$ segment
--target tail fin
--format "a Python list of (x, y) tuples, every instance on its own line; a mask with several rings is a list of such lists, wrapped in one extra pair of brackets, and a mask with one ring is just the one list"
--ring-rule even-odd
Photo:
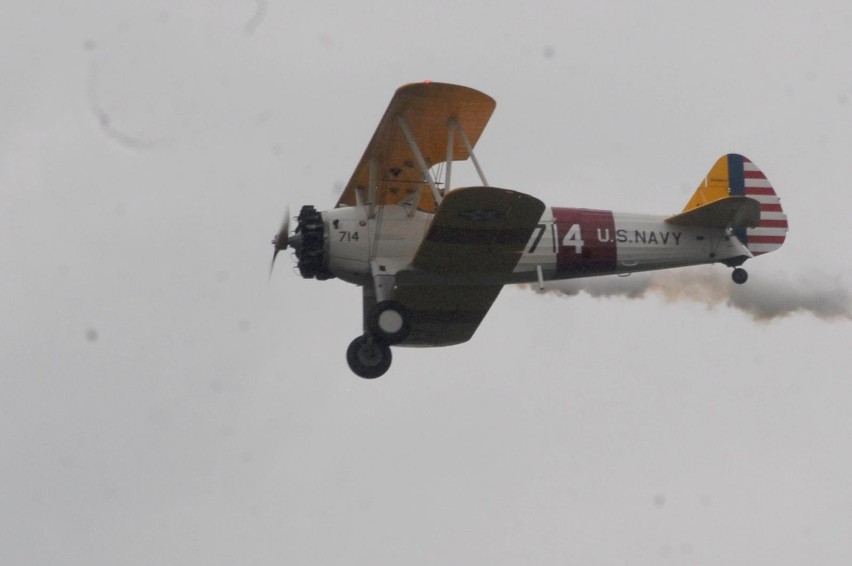
[(684, 213), (730, 196), (748, 197), (760, 203), (760, 220), (754, 228), (735, 228), (734, 233), (755, 257), (779, 249), (784, 242), (788, 228), (787, 218), (781, 207), (780, 200), (769, 181), (760, 169), (746, 157), (736, 154), (728, 154), (719, 158), (696, 191), (684, 209)]

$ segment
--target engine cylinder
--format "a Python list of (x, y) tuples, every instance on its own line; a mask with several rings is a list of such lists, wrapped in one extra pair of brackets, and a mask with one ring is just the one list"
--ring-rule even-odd
[(328, 263), (326, 255), (326, 230), (321, 214), (312, 205), (305, 205), (301, 209), (297, 219), (298, 223), (295, 231), (295, 235), (291, 240), (295, 243), (296, 255), (298, 261), (297, 266), (303, 278), (315, 278), (319, 280), (324, 280), (334, 277), (328, 269)]

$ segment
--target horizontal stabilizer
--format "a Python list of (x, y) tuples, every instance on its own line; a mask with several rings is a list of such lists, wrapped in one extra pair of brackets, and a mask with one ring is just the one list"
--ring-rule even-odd
[(673, 225), (712, 228), (753, 228), (759, 225), (761, 217), (761, 204), (753, 198), (742, 196), (728, 196), (694, 208), (667, 218), (666, 222)]

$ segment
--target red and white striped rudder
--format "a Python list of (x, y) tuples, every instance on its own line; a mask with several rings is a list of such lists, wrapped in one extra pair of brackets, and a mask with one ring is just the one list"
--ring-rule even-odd
[[(731, 182), (731, 194), (742, 194), (760, 202), (761, 208), (760, 222), (758, 227), (746, 229), (745, 243), (751, 253), (756, 256), (776, 250), (784, 243), (788, 227), (788, 221), (781, 205), (780, 200), (773, 187), (763, 172), (752, 162), (748, 158), (731, 153), (729, 157), (729, 166)], [(740, 167), (742, 172), (742, 193), (734, 192), (741, 187), (734, 187), (734, 180), (738, 177), (736, 169)]]

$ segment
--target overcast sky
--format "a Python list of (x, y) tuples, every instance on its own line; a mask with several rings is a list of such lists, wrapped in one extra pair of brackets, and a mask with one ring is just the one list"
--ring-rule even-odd
[[(10, 1), (0, 9), (0, 420), (0, 563), (12, 565), (289, 564), (847, 564), (852, 554), (852, 396), (850, 335), (852, 119), (852, 5), (845, 1), (783, 2), (325, 2), (121, 0), (78, 2)], [(269, 283), (270, 243), (287, 205), (333, 207), (397, 86), (426, 79), (464, 84), (492, 95), (499, 105), (476, 150), (490, 182), (535, 195), (549, 204), (665, 214), (679, 212), (717, 157), (743, 152), (765, 172), (781, 197), (792, 228), (782, 250), (748, 262), (748, 288), (731, 294), (727, 269), (718, 265), (659, 279), (629, 278), (643, 293), (606, 292), (607, 286), (540, 295), (527, 288), (507, 287), (470, 343), (445, 349), (394, 349), (394, 366), (378, 381), (359, 380), (347, 368), (344, 349), (361, 330), (360, 289), (337, 281), (307, 281), (294, 274), (284, 253)], [(747, 307), (768, 297), (787, 302), (786, 316), (761, 317)]]

